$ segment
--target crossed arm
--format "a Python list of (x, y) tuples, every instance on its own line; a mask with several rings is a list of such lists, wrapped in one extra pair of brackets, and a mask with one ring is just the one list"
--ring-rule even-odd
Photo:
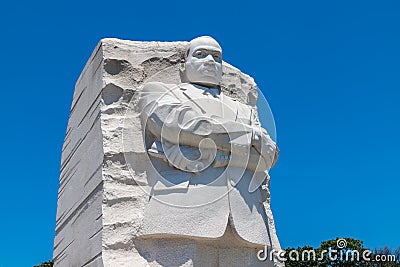
[[(177, 153), (176, 149), (180, 150), (178, 145), (200, 148), (200, 143), (203, 151), (208, 151), (215, 150), (222, 151), (228, 154), (247, 155), (255, 150), (263, 157), (268, 169), (272, 167), (276, 160), (277, 154), (277, 148), (274, 142), (270, 138), (266, 131), (261, 128), (259, 124), (249, 125), (234, 121), (230, 121), (223, 118), (204, 115), (203, 113), (195, 103), (188, 102), (182, 103), (170, 87), (162, 83), (148, 83), (143, 88), (139, 102), (139, 106), (141, 110), (141, 118), (145, 129), (149, 131), (159, 140), (166, 145), (167, 150), (166, 153)], [(210, 158), (210, 154), (204, 153), (203, 157)], [(205, 139), (210, 139), (214, 142), (204, 142)], [(174, 159), (177, 158), (174, 154)]]

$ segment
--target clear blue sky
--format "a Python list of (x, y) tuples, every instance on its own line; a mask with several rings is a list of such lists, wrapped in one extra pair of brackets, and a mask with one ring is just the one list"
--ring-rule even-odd
[(200, 35), (212, 35), (223, 45), (225, 60), (253, 76), (268, 100), (275, 117), (281, 157), (272, 174), (272, 206), (282, 247), (310, 245), (317, 246), (321, 241), (337, 237), (353, 237), (363, 240), (367, 246), (376, 247), (386, 245), (393, 247), (400, 245), (399, 209), (400, 165), (399, 119), (400, 113), (400, 1), (333, 1), (300, 1), (226, 1), (222, 3), (214, 1), (134, 1), (80, 1), (3, 1), (0, 5), (1, 52), (0, 75), (2, 102), (0, 109), (2, 115), (0, 164), (1, 168), (0, 191), (2, 201), (0, 217), (0, 266), (30, 266), (52, 258), (60, 158), (75, 82), (92, 51), (101, 38), (112, 37), (134, 40), (188, 40)]

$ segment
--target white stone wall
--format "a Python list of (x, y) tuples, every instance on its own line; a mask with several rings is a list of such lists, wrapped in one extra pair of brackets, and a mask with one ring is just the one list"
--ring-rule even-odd
[(62, 151), (60, 178), (60, 186), (58, 196), (56, 235), (54, 243), (54, 258), (57, 266), (82, 266), (91, 262), (101, 262), (102, 243), (101, 239), (102, 221), (103, 181), (102, 175), (103, 159), (103, 137), (101, 131), (100, 109), (101, 101), (101, 90), (103, 86), (102, 45), (99, 43), (76, 84), (66, 135)]

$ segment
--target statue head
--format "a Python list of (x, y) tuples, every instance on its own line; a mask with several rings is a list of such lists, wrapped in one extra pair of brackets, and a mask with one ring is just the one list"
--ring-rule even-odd
[(184, 82), (199, 84), (208, 87), (214, 87), (219, 86), (222, 76), (222, 49), (216, 40), (208, 36), (202, 36), (191, 40), (185, 58), (185, 62), (182, 63), (181, 70), (184, 75)]

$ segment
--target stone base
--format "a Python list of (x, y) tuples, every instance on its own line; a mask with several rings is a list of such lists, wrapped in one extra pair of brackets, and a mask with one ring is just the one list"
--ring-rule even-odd
[[(138, 239), (135, 241), (136, 257), (133, 252), (129, 258), (126, 252), (120, 252), (125, 256), (120, 258), (118, 253), (113, 257), (105, 257), (112, 259), (115, 265), (115, 259), (119, 257), (118, 262), (118, 266), (147, 266), (156, 267), (161, 266), (165, 267), (188, 266), (205, 266), (209, 267), (226, 266), (232, 267), (239, 266), (253, 266), (273, 267), (274, 263), (267, 260), (263, 262), (257, 259), (257, 252), (261, 249), (265, 249), (262, 247), (256, 247), (238, 239), (233, 232), (230, 226), (228, 225), (225, 233), (221, 238), (213, 240), (195, 239), (191, 238), (173, 237), (160, 239), (156, 238)], [(141, 258), (142, 263), (138, 264), (138, 258)]]

